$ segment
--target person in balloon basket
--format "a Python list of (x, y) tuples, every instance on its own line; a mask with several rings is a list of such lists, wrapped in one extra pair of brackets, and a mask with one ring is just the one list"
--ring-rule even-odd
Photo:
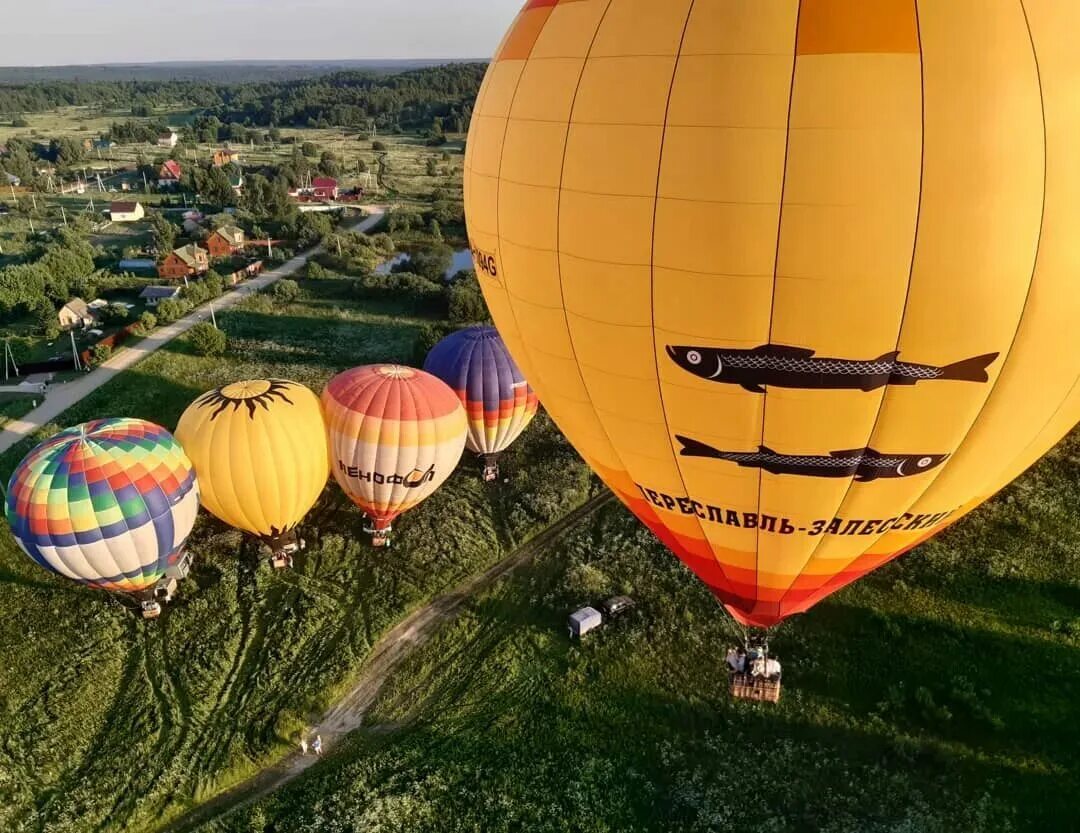
[(733, 648), (727, 652), (726, 661), (731, 672), (737, 674), (743, 674), (746, 670), (746, 653), (744, 649), (740, 648), (737, 649)]

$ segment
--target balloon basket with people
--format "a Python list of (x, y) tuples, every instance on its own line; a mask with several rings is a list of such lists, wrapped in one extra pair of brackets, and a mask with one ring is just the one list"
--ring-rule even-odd
[(370, 535), (372, 546), (376, 548), (386, 548), (388, 549), (392, 547), (392, 526), (388, 523), (381, 524), (377, 522), (373, 524), (369, 520), (369, 524), (364, 527), (365, 534)]
[(306, 550), (306, 541), (298, 535), (297, 531), (293, 529), (288, 532), (270, 539), (264, 539), (262, 543), (267, 560), (275, 570), (291, 569), (294, 565), (294, 556)]
[(498, 482), (500, 475), (500, 469), (497, 455), (480, 455), (482, 467), (482, 478), (484, 483), (494, 483)]
[(743, 646), (729, 648), (725, 660), (729, 678), (731, 696), (736, 699), (777, 703), (781, 694), (782, 667), (778, 657), (770, 654), (768, 635), (747, 633)]

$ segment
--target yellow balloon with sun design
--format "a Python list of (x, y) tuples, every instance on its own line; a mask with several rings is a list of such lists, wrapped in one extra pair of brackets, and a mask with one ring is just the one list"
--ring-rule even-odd
[(321, 404), (316, 394), (301, 384), (282, 380), (254, 380), (237, 382), (205, 393), (195, 400), (182, 415), (175, 434), (188, 454), (203, 485), (202, 505), (219, 519), (262, 540), (272, 548), (293, 531), (317, 501), (329, 477), (329, 459)]

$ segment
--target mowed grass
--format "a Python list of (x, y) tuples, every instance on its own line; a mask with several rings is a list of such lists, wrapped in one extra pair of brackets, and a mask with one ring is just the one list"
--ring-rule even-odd
[[(624, 508), (613, 507), (542, 557), (535, 566), (487, 594), (391, 678), (364, 731), (321, 767), (276, 796), (201, 829), (218, 833), (300, 833), (318, 819), (326, 831), (486, 831), (598, 831), (926, 833), (1075, 830), (1080, 778), (1080, 532), (1080, 434), (1075, 434), (1023, 479), (943, 536), (831, 598), (779, 630), (771, 647), (784, 662), (784, 692), (778, 706), (730, 700), (722, 657), (737, 635), (706, 590)], [(578, 643), (569, 642), (564, 625), (567, 612), (615, 593), (629, 593), (640, 603), (637, 612)]]
[[(331, 482), (301, 530), (310, 545), (293, 571), (275, 573), (256, 563), (256, 548), (233, 531), (204, 514), (189, 545), (197, 564), (176, 602), (158, 622), (144, 622), (107, 595), (79, 588), (40, 569), (18, 550), (5, 525), (0, 535), (0, 783), (0, 831), (148, 831), (288, 751), (298, 730), (347, 686), (380, 634), (426, 600), (501, 559), (525, 538), (583, 501), (589, 482), (585, 469), (548, 420), (540, 418), (505, 463), (511, 482), (498, 490), (483, 486), (471, 457), (434, 497), (399, 521), (393, 550), (377, 552), (367, 545), (362, 516)], [(352, 299), (348, 280), (305, 284), (305, 298), (282, 308), (260, 297), (218, 317), (233, 343), (226, 359), (199, 358), (181, 339), (118, 378), (64, 415), (64, 425), (103, 416), (137, 416), (171, 427), (192, 398), (215, 385), (248, 377), (278, 376), (305, 382), (317, 390), (341, 369), (376, 361), (409, 359), (421, 320), (393, 302), (362, 305)], [(6, 478), (30, 445), (29, 441), (0, 458), (0, 476)]]

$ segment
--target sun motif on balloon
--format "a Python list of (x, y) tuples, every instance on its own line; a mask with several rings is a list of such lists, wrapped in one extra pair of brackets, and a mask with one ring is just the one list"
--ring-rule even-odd
[(283, 380), (248, 380), (230, 384), (204, 394), (195, 404), (199, 407), (215, 407), (214, 412), (210, 415), (211, 422), (231, 406), (234, 411), (244, 407), (248, 409), (249, 417), (253, 419), (259, 407), (267, 411), (273, 402), (278, 401), (294, 404), (287, 394), (294, 384)]

